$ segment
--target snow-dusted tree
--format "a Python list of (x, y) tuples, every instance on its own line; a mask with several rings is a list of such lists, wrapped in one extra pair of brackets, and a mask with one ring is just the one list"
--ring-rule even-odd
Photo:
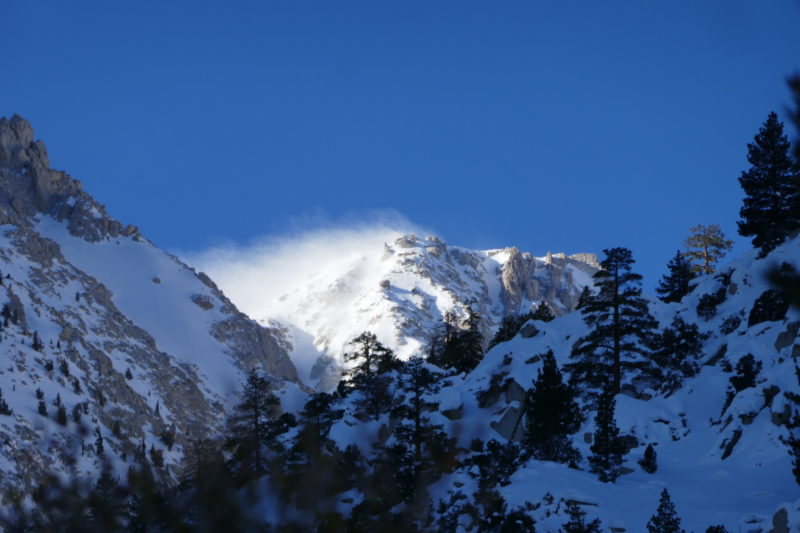
[(576, 463), (580, 458), (580, 452), (573, 446), (569, 436), (579, 429), (583, 416), (576, 401), (576, 393), (573, 387), (563, 382), (562, 376), (552, 352), (549, 351), (543, 355), (543, 362), (533, 386), (527, 395), (525, 405), (525, 446), (535, 459), (567, 463)]
[(691, 283), (696, 276), (692, 269), (691, 263), (685, 259), (681, 252), (677, 251), (675, 257), (668, 262), (668, 273), (664, 275), (656, 289), (660, 299), (665, 303), (678, 302), (691, 291)]
[(753, 246), (761, 249), (761, 257), (783, 242), (787, 236), (800, 227), (800, 191), (798, 187), (798, 171), (790, 155), (790, 143), (784, 134), (783, 127), (776, 114), (772, 111), (752, 143), (748, 144), (748, 162), (752, 165), (749, 170), (741, 174), (739, 181), (745, 193), (744, 203), (740, 211), (741, 218), (738, 222), (739, 233), (743, 236), (753, 236)]
[(588, 459), (590, 466), (590, 471), (596, 474), (601, 482), (615, 482), (621, 473), (621, 468), (624, 450), (614, 416), (615, 406), (615, 400), (614, 395), (607, 392), (600, 396), (594, 423), (594, 433), (593, 440), (590, 450), (592, 454)]
[(657, 511), (650, 519), (647, 524), (648, 533), (683, 533), (684, 531), (680, 526), (681, 521), (677, 514), (675, 507), (666, 488), (661, 492), (659, 505)]
[(685, 239), (684, 244), (687, 249), (685, 256), (691, 260), (693, 272), (699, 273), (710, 274), (714, 273), (718, 262), (733, 245), (733, 241), (726, 238), (719, 225), (713, 224), (707, 226), (701, 225), (690, 228), (690, 235)]
[(391, 380), (386, 374), (393, 370), (399, 368), (400, 364), (392, 350), (381, 344), (372, 332), (364, 332), (349, 343), (355, 348), (352, 352), (345, 353), (344, 360), (355, 364), (345, 374), (346, 380), (340, 384), (340, 392), (346, 393), (354, 390), (358, 395), (354, 402), (358, 415), (373, 419), (377, 419), (388, 411), (391, 401)]
[(641, 297), (641, 275), (631, 272), (631, 266), (634, 262), (631, 251), (625, 248), (614, 248), (604, 251), (606, 257), (601, 263), (601, 270), (594, 274), (595, 287), (599, 290), (581, 310), (584, 321), (590, 329), (589, 333), (575, 342), (570, 357), (573, 361), (564, 367), (571, 373), (571, 382), (585, 384), (584, 394), (596, 398), (599, 388), (608, 384), (612, 394), (619, 394), (624, 375), (634, 373), (651, 374), (653, 369), (647, 346), (657, 323), (649, 313), (647, 301)]

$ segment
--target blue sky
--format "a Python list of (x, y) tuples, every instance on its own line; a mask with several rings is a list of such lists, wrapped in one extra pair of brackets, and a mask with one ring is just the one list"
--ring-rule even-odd
[(618, 245), (631, 248), (648, 285), (653, 286), (692, 225), (718, 223), (733, 238), (742, 194), (736, 178), (746, 167), (746, 147), (771, 109), (781, 114), (790, 100), (784, 78), (800, 67), (800, 1), (621, 2), (225, 2), (82, 2), (6, 0), (0, 3), (0, 116), (18, 113), (29, 119), (48, 147), (54, 167), (66, 170), (123, 222), (137, 224), (150, 239), (166, 249), (200, 250), (228, 241), (245, 243), (266, 235), (282, 235), (311, 225), (345, 224), (393, 211), (457, 244), (475, 249), (513, 245), (533, 253), (597, 251)]

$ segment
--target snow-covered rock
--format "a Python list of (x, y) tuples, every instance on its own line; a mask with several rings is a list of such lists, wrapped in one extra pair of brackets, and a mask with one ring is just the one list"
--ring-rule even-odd
[[(96, 446), (97, 436), (103, 436), (105, 457), (122, 472), (140, 444), (164, 450), (167, 476), (171, 474), (189, 440), (213, 436), (221, 428), (226, 408), (234, 401), (247, 369), (262, 368), (286, 389), (296, 388), (296, 371), (287, 354), (288, 345), (280, 330), (264, 328), (238, 311), (206, 275), (199, 274), (140, 235), (136, 228), (119, 223), (66, 173), (50, 169), (45, 144), (34, 140), (32, 127), (20, 116), (0, 120), (0, 304), (8, 304), (8, 316), (0, 332), (0, 349), (4, 363), (0, 369), (0, 388), (13, 413), (0, 419), (0, 486), (28, 490), (44, 473), (94, 473), (101, 462)], [(177, 445), (170, 451), (160, 439), (163, 433), (174, 433)], [(58, 404), (68, 417), (64, 425), (57, 423)], [(47, 415), (39, 414), (39, 390)], [(34, 346), (34, 334), (43, 346)]]

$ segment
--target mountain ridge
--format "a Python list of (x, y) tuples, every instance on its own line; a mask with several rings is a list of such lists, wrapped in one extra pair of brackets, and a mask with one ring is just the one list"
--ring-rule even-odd
[[(19, 444), (0, 451), (6, 460), (0, 486), (30, 489), (47, 474), (61, 472), (90, 473), (109, 460), (121, 474), (142, 443), (163, 453), (164, 465), (158, 475), (174, 478), (183, 452), (193, 439), (205, 438), (221, 430), (242, 381), (249, 369), (260, 369), (288, 394), (296, 385), (296, 371), (287, 354), (287, 344), (279, 330), (263, 328), (240, 312), (211, 280), (146, 240), (135, 226), (119, 223), (81, 187), (81, 183), (62, 171), (52, 170), (44, 143), (35, 139), (31, 124), (15, 114), (11, 119), (0, 118), (0, 269), (3, 273), (0, 303), (6, 303), (12, 320), (6, 319), (1, 343), (10, 365), (0, 371), (0, 386), (14, 414), (0, 419), (0, 432), (6, 441)], [(93, 442), (94, 437), (106, 443), (101, 454)], [(69, 413), (65, 422), (60, 412)]]

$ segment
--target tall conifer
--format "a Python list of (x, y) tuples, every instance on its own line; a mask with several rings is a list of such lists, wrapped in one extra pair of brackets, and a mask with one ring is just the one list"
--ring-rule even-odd
[(584, 321), (591, 331), (574, 344), (571, 355), (572, 362), (567, 365), (573, 383), (585, 383), (588, 388), (586, 392), (590, 397), (597, 396), (597, 390), (608, 382), (612, 394), (619, 394), (624, 375), (634, 372), (653, 373), (647, 347), (654, 329), (657, 323), (649, 313), (647, 301), (641, 297), (640, 275), (631, 271), (633, 260), (631, 251), (625, 248), (604, 249), (606, 257), (601, 263), (602, 269), (593, 276), (598, 292), (581, 311)]
[(666, 488), (661, 492), (659, 505), (655, 515), (653, 515), (647, 524), (648, 533), (683, 533), (684, 531), (680, 526), (681, 521), (677, 514), (675, 507)]
[(769, 116), (752, 143), (748, 144), (748, 158), (751, 168), (740, 175), (739, 182), (746, 195), (740, 213), (741, 219), (738, 223), (739, 233), (743, 236), (751, 236), (753, 245), (761, 250), (762, 257), (783, 242), (790, 233), (800, 228), (800, 192), (798, 188), (798, 171), (790, 155), (790, 144), (783, 130), (783, 125), (773, 111)]
[(615, 482), (621, 473), (621, 467), (623, 460), (623, 449), (617, 425), (614, 418), (615, 404), (615, 396), (608, 391), (600, 396), (596, 413), (593, 442), (590, 448), (592, 454), (588, 459), (590, 466), (590, 471), (596, 474), (601, 482)]
[(575, 462), (581, 457), (570, 441), (569, 436), (578, 430), (584, 418), (575, 399), (576, 393), (572, 387), (564, 383), (552, 351), (548, 351), (543, 357), (543, 363), (532, 388), (528, 393), (525, 404), (525, 444), (535, 459), (566, 463)]
[(661, 280), (656, 290), (661, 300), (666, 303), (674, 302), (678, 302), (691, 291), (691, 281), (696, 277), (692, 270), (691, 265), (684, 257), (680, 251), (677, 251), (675, 257), (669, 261), (668, 266), (669, 271)]

